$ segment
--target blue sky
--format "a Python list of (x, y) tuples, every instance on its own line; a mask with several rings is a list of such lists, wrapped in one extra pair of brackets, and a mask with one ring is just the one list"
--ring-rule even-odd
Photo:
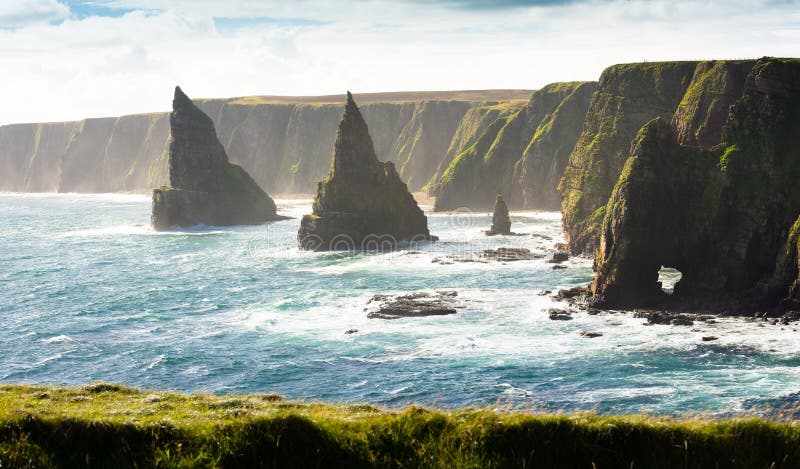
[(193, 97), (222, 97), (261, 94), (301, 95), (402, 90), (517, 88), (533, 89), (553, 81), (597, 79), (604, 67), (618, 62), (800, 55), (800, 1), (783, 0), (413, 0), (0, 0), (0, 68), (8, 73), (0, 74), (0, 124), (31, 121), (51, 121), (164, 110), (169, 108), (172, 89), (178, 83)]

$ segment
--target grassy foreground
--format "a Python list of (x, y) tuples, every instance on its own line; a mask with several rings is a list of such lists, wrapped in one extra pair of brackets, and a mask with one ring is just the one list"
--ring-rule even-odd
[(400, 411), (388, 411), (368, 405), (309, 404), (284, 401), (277, 395), (240, 395), (218, 396), (147, 392), (103, 383), (74, 388), (0, 385), (0, 467), (295, 467), (348, 468), (371, 467), (560, 467), (610, 468), (677, 467), (800, 467), (800, 426), (790, 422), (775, 423), (755, 418), (717, 421), (668, 419), (639, 416), (604, 417), (591, 414), (549, 415), (471, 410), (440, 412), (413, 407)]

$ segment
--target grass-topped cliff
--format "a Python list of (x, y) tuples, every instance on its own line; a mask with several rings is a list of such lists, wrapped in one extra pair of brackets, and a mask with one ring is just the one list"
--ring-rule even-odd
[(773, 422), (755, 418), (716, 420), (698, 418), (682, 420), (642, 416), (605, 417), (592, 414), (553, 415), (512, 411), (508, 406), (500, 410), (470, 409), (446, 412), (413, 407), (393, 411), (363, 404), (342, 405), (288, 402), (273, 394), (229, 395), (188, 395), (166, 392), (147, 392), (110, 384), (95, 384), (76, 388), (0, 385), (0, 466), (5, 468), (54, 467), (307, 467), (349, 468), (372, 467), (415, 468), (639, 467), (660, 468), (684, 467), (787, 468), (800, 466), (800, 428), (792, 422)]
[(797, 280), (796, 233), (792, 227), (800, 213), (800, 150), (800, 60), (765, 58), (755, 61), (701, 63), (672, 121), (652, 120), (640, 130), (606, 208), (595, 262), (597, 273), (592, 289), (599, 300), (610, 306), (636, 306), (660, 300), (663, 295), (657, 283), (658, 270), (661, 265), (679, 269), (683, 275), (671, 300), (689, 304), (698, 309), (717, 309), (737, 313), (769, 310), (783, 298), (782, 311), (800, 311), (800, 302), (794, 286)]
[[(167, 183), (167, 156), (169, 144), (169, 122), (167, 113), (146, 114), (59, 123), (17, 124), (0, 127), (0, 191), (60, 192), (92, 192), (142, 191)], [(241, 165), (269, 193), (311, 193), (327, 172), (331, 149), (344, 98), (339, 96), (297, 97), (256, 96), (236, 98), (195, 100), (199, 107), (211, 117), (221, 141), (232, 162)], [(363, 104), (364, 116), (373, 132), (377, 152), (381, 159), (394, 162), (402, 176), (416, 191), (428, 182), (444, 157), (462, 118), (473, 107), (510, 102), (525, 102), (532, 92), (525, 90), (462, 91), (376, 93), (355, 95)]]
[(657, 117), (670, 121), (692, 79), (697, 62), (665, 62), (615, 65), (603, 71), (597, 90), (592, 97), (584, 122), (583, 129), (571, 155), (559, 185), (559, 190), (563, 197), (562, 212), (570, 249), (574, 253), (593, 254), (599, 239), (599, 229), (602, 222), (607, 201), (629, 155), (631, 142), (643, 124)]
[[(461, 144), (455, 148), (458, 153), (445, 159), (450, 162), (445, 170), (440, 169), (438, 179), (429, 185), (429, 190), (437, 196), (436, 210), (449, 210), (464, 206), (476, 209), (491, 208), (497, 193), (502, 193), (512, 206), (553, 210), (557, 210), (561, 204), (556, 189), (569, 155), (580, 133), (588, 105), (596, 84), (592, 82), (551, 83), (535, 92), (524, 106), (516, 107), (506, 106), (496, 112), (475, 113), (462, 131), (458, 133), (460, 142), (469, 141), (469, 145)], [(455, 154), (451, 145), (450, 155)]]

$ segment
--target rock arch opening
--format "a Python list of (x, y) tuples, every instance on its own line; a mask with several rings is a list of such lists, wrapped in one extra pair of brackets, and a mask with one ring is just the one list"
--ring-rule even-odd
[(666, 267), (662, 265), (659, 270), (658, 275), (658, 281), (663, 291), (668, 294), (673, 294), (676, 285), (682, 278), (683, 274), (677, 269), (670, 267)]

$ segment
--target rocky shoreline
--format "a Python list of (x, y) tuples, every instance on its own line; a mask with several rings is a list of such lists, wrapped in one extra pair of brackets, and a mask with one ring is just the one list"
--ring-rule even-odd
[(734, 317), (744, 318), (764, 324), (779, 325), (788, 325), (800, 321), (800, 311), (777, 308), (768, 309), (755, 307), (754, 303), (745, 303), (735, 297), (723, 296), (716, 298), (676, 298), (665, 293), (657, 302), (627, 310), (608, 308), (598, 304), (589, 287), (575, 287), (570, 289), (559, 290), (552, 298), (559, 301), (566, 301), (573, 310), (586, 312), (590, 314), (623, 313), (632, 313), (634, 317), (646, 319), (648, 324), (664, 324), (680, 326), (689, 326), (697, 322), (711, 323), (715, 318)]

